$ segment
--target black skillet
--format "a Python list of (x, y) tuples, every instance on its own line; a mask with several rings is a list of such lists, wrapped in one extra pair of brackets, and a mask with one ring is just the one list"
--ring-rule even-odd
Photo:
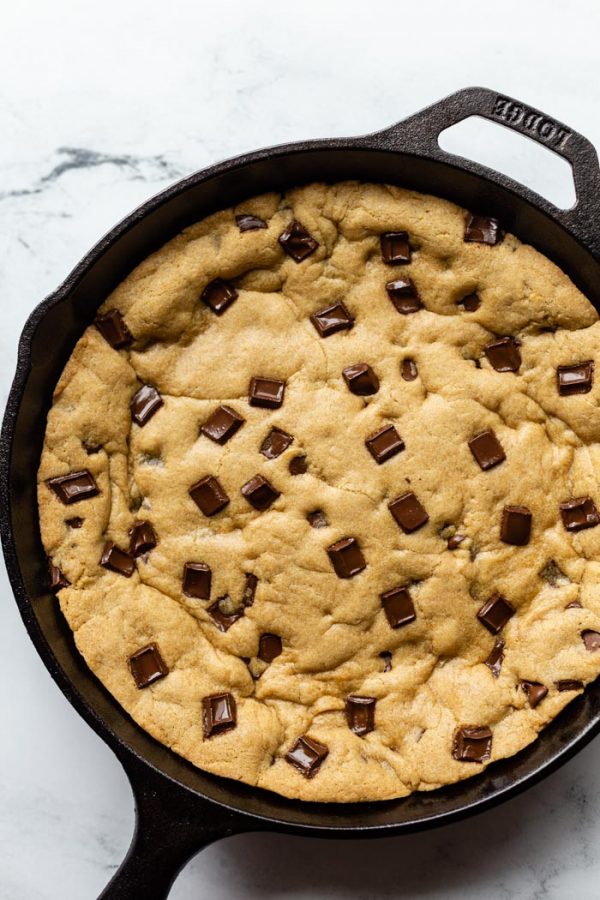
[[(40, 656), (69, 701), (118, 756), (132, 784), (137, 810), (136, 831), (127, 857), (101, 898), (164, 900), (178, 871), (193, 854), (214, 841), (233, 834), (254, 831), (276, 831), (322, 837), (388, 836), (444, 824), (499, 803), (545, 776), (584, 746), (600, 730), (600, 684), (593, 684), (554, 721), (530, 747), (511, 759), (495, 763), (482, 775), (453, 786), (391, 802), (337, 805), (292, 802), (273, 794), (205, 774), (179, 758), (138, 728), (85, 666), (46, 583), (45, 558), (39, 535), (35, 481), (46, 417), (55, 384), (76, 340), (93, 318), (98, 305), (133, 266), (189, 223), (257, 194), (315, 180), (355, 179), (392, 183), (448, 198), (470, 210), (499, 217), (506, 228), (557, 262), (600, 310), (600, 173), (596, 151), (586, 138), (539, 112), (484, 88), (467, 88), (385, 130), (365, 137), (316, 141), (261, 150), (215, 166), (182, 180), (133, 212), (91, 250), (62, 285), (32, 312), (20, 340), (17, 368), (4, 419), (0, 449), (0, 521), (7, 568), (22, 617)], [(508, 177), (440, 150), (437, 137), (443, 130), (471, 115), (484, 116), (530, 137), (564, 157), (572, 165), (578, 203), (564, 212)]]

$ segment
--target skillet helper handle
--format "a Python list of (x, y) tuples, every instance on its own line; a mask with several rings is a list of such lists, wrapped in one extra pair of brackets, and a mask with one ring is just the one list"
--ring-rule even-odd
[(206, 800), (190, 794), (178, 785), (155, 774), (145, 766), (133, 765), (130, 760), (125, 766), (133, 789), (136, 805), (136, 828), (126, 858), (97, 900), (166, 900), (175, 879), (186, 863), (201, 850), (217, 840), (252, 829), (243, 822), (242, 817)]

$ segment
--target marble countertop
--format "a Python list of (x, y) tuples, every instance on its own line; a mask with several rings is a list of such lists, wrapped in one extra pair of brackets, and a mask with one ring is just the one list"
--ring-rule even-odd
[[(387, 0), (365, 5), (309, 0), (293, 5), (225, 0), (213, 5), (177, 0), (155, 9), (141, 0), (107, 0), (98, 7), (69, 0), (33, 0), (4, 7), (0, 37), (0, 174), (0, 387), (4, 403), (13, 373), (18, 335), (30, 310), (63, 279), (87, 248), (135, 205), (183, 175), (214, 161), (252, 148), (295, 139), (368, 132), (385, 126), (459, 87), (479, 82), (520, 98), (581, 130), (600, 147), (600, 66), (597, 43), (600, 9), (594, 0), (580, 0), (568, 9), (554, 0), (506, 0), (499, 6), (478, 6), (469, 0), (401, 4)], [(517, 799), (476, 818), (429, 833), (373, 842), (328, 842), (270, 835), (238, 837), (212, 845), (185, 868), (172, 890), (172, 900), (251, 898), (414, 898), (510, 900), (598, 896), (600, 829), (600, 741), (596, 741), (553, 776)], [(125, 854), (133, 829), (133, 801), (125, 776), (109, 751), (81, 721), (52, 682), (28, 640), (2, 568), (0, 710), (0, 847), (0, 900), (84, 900), (96, 897)], [(565, 203), (569, 193), (568, 172), (551, 156), (509, 133), (494, 138), (477, 121), (461, 136), (468, 151)]]

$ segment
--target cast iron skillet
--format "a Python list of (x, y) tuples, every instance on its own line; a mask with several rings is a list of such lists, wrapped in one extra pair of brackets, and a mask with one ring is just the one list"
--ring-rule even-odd
[[(211, 842), (233, 834), (252, 831), (277, 831), (323, 837), (359, 837), (392, 835), (447, 823), (499, 803), (553, 771), (600, 731), (600, 684), (593, 684), (544, 730), (539, 740), (518, 755), (492, 765), (484, 774), (453, 786), (391, 802), (338, 805), (293, 802), (267, 792), (205, 774), (170, 752), (136, 726), (85, 666), (46, 583), (45, 557), (39, 535), (35, 482), (46, 417), (55, 384), (76, 340), (93, 318), (98, 305), (133, 266), (185, 226), (255, 194), (315, 180), (357, 179), (392, 183), (449, 198), (469, 210), (499, 216), (505, 227), (558, 263), (600, 310), (600, 173), (596, 152), (586, 138), (535, 110), (483, 88), (467, 88), (385, 130), (365, 137), (316, 141), (261, 150), (215, 166), (182, 180), (133, 212), (91, 250), (62, 285), (31, 314), (20, 340), (17, 368), (4, 419), (0, 449), (0, 521), (7, 568), (22, 617), (41, 658), (69, 701), (118, 756), (131, 782), (137, 807), (137, 827), (127, 858), (101, 896), (110, 900), (164, 900), (179, 869), (192, 855)], [(559, 153), (572, 165), (578, 203), (565, 212), (505, 176), (440, 150), (437, 139), (442, 130), (471, 115), (483, 116), (514, 129)]]

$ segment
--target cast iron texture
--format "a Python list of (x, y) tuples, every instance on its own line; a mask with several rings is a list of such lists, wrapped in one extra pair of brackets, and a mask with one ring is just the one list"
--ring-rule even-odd
[[(256, 194), (316, 180), (336, 181), (349, 178), (392, 183), (445, 197), (472, 211), (498, 216), (505, 227), (558, 263), (600, 310), (600, 173), (595, 149), (585, 138), (539, 112), (484, 88), (468, 88), (381, 132), (357, 138), (316, 141), (263, 150), (219, 164), (182, 180), (136, 210), (96, 245), (59, 288), (31, 314), (20, 340), (17, 370), (5, 413), (0, 448), (0, 522), (7, 568), (22, 617), (41, 658), (69, 701), (115, 752), (131, 780), (137, 808), (137, 828), (127, 858), (101, 897), (111, 900), (164, 900), (178, 871), (195, 852), (213, 841), (235, 833), (265, 830), (334, 837), (383, 836), (430, 827), (480, 811), (509, 797), (548, 774), (591, 739), (600, 728), (600, 686), (594, 683), (555, 720), (534, 744), (513, 758), (493, 764), (484, 774), (457, 785), (391, 802), (339, 805), (300, 803), (201, 772), (163, 747), (138, 728), (92, 675), (74, 647), (71, 634), (45, 584), (45, 558), (39, 534), (35, 481), (46, 417), (55, 384), (76, 340), (93, 318), (98, 305), (135, 265), (186, 225)], [(471, 115), (483, 116), (517, 130), (554, 150), (572, 164), (577, 196), (576, 206), (564, 212), (510, 178), (440, 150), (437, 139), (442, 130)]]

